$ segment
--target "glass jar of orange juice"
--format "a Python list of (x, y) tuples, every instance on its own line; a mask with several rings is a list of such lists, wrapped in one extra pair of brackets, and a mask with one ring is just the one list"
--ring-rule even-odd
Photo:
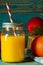
[(20, 62), (24, 60), (25, 56), (25, 35), (23, 31), (23, 27), (22, 24), (18, 25), (19, 24), (9, 23), (3, 23), (2, 25), (2, 29), (1, 42), (1, 57), (4, 62)]

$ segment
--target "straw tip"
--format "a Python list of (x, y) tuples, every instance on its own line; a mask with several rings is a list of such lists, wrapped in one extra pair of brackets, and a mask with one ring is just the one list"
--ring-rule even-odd
[(6, 2), (6, 5), (8, 5), (8, 2)]

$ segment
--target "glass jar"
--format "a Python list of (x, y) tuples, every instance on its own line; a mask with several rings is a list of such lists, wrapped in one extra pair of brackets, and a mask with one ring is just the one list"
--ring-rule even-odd
[[(25, 56), (25, 35), (23, 31), (23, 27), (13, 23), (3, 23), (2, 25), (2, 29), (1, 42), (1, 57), (4, 62), (20, 62), (24, 60)], [(20, 30), (20, 28), (21, 28), (21, 29)], [(22, 32), (21, 33), (21, 31), (22, 31)]]
[(14, 30), (16, 33), (16, 35), (25, 35), (23, 27), (23, 23), (14, 23), (15, 25), (15, 30)]
[(32, 43), (35, 38), (35, 36), (28, 36), (28, 42), (27, 46), (28, 50), (31, 50), (31, 45)]

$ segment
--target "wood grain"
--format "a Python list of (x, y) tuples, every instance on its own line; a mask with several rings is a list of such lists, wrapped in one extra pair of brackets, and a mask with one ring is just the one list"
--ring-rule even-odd
[(43, 0), (11, 0), (13, 1), (9, 0), (1, 0), (0, 3), (0, 13), (7, 13), (6, 5), (5, 5), (7, 1), (9, 3), (9, 7), (10, 7), (12, 13), (43, 13)]

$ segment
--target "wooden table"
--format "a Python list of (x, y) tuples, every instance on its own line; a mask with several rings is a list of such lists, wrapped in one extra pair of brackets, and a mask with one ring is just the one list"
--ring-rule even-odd
[(0, 61), (0, 65), (43, 65), (43, 64), (38, 63), (33, 61), (24, 62), (16, 63), (6, 63), (1, 60)]

